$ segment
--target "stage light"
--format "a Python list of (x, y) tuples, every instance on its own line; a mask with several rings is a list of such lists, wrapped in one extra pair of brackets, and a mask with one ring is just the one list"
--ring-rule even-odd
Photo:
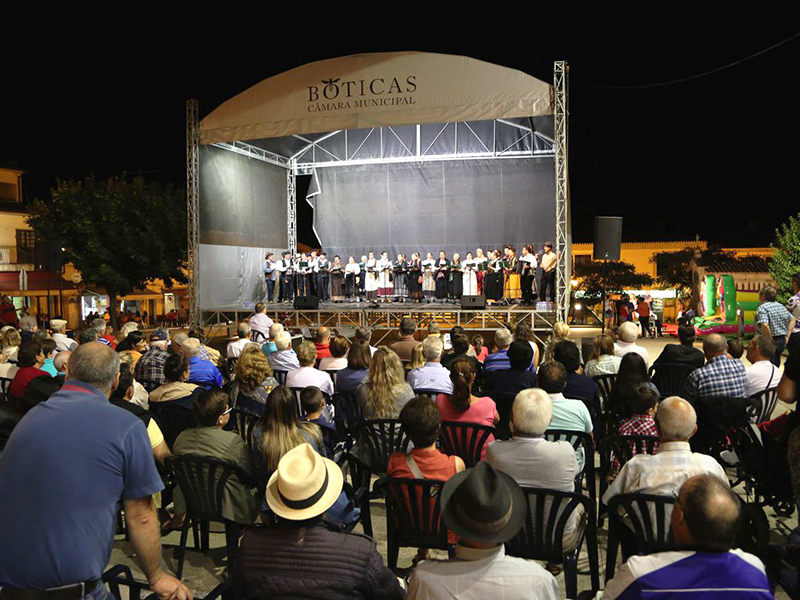
[(574, 310), (581, 310), (582, 306), (580, 303), (576, 303), (574, 308), (576, 309)]
[(577, 287), (578, 283), (579, 283), (578, 280), (574, 279), (571, 279), (570, 283), (572, 287)]

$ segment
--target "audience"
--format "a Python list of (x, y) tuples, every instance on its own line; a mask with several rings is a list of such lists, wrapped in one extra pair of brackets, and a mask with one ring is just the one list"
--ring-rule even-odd
[(522, 390), (537, 387), (537, 376), (535, 372), (527, 370), (533, 359), (533, 350), (528, 342), (520, 340), (515, 340), (510, 344), (507, 354), (509, 360), (510, 368), (506, 370), (497, 370), (486, 374), (485, 383), (485, 391), (497, 392), (515, 395)]
[(32, 340), (33, 333), (38, 330), (38, 324), (35, 316), (29, 315), (20, 318), (19, 324), (21, 339), (22, 343), (26, 343)]
[(196, 393), (201, 388), (197, 384), (188, 382), (190, 371), (189, 360), (181, 354), (173, 354), (168, 357), (164, 365), (163, 371), (165, 379), (165, 383), (150, 392), (150, 401), (155, 403), (181, 399), (188, 397)]
[(744, 352), (744, 347), (741, 341), (737, 339), (729, 339), (727, 343), (728, 352), (727, 353), (729, 357), (736, 360), (740, 360)]
[(584, 369), (585, 374), (590, 377), (595, 377), (603, 375), (617, 375), (622, 358), (615, 355), (614, 343), (612, 338), (607, 335), (599, 335), (593, 339), (593, 350), (591, 359), (586, 362)]
[(347, 366), (338, 371), (335, 385), (337, 392), (355, 392), (358, 387), (366, 377), (369, 371), (371, 356), (369, 345), (363, 341), (356, 340), (351, 344), (347, 353)]
[(317, 361), (331, 356), (330, 348), (331, 332), (328, 327), (323, 326), (317, 329), (315, 346), (317, 351)]
[(337, 336), (329, 343), (330, 356), (324, 358), (320, 361), (319, 368), (322, 371), (339, 371), (347, 367), (348, 363), (346, 356), (350, 345), (346, 337), (341, 336)]
[(484, 361), (484, 371), (487, 373), (498, 370), (510, 369), (510, 363), (508, 357), (508, 349), (513, 340), (513, 336), (509, 330), (505, 328), (501, 328), (495, 331), (494, 338), (494, 342), (498, 349), (497, 351), (488, 355)]
[[(642, 384), (635, 388), (626, 401), (622, 408), (621, 418), (617, 426), (617, 434), (621, 436), (633, 435), (658, 437), (658, 431), (654, 417), (658, 406), (659, 396), (648, 386)], [(620, 466), (619, 459), (615, 455), (609, 473), (609, 479), (614, 479), (619, 472)], [(637, 453), (637, 444), (632, 441), (628, 443), (633, 455)], [(654, 442), (653, 455), (658, 451), (658, 443)]]
[(688, 399), (695, 400), (710, 397), (744, 398), (746, 393), (747, 376), (745, 368), (741, 361), (732, 359), (727, 356), (727, 345), (725, 337), (720, 334), (708, 334), (703, 343), (703, 350), (707, 360), (706, 365), (693, 371), (688, 377), (684, 385), (685, 393)]
[(514, 340), (527, 342), (531, 346), (533, 353), (532, 365), (534, 372), (540, 362), (539, 349), (530, 326), (527, 321), (520, 320), (514, 327), (513, 334)]
[(284, 326), (280, 323), (273, 323), (269, 330), (270, 339), (262, 345), (262, 350), (267, 357), (272, 353), (277, 351), (277, 347), (275, 342), (276, 338), (279, 333), (284, 331)]
[(143, 354), (134, 367), (134, 372), (136, 380), (140, 382), (148, 392), (151, 392), (161, 385), (166, 382), (164, 371), (164, 366), (169, 355), (168, 350), (168, 333), (166, 329), (162, 328), (158, 328), (150, 334), (150, 348)]
[(414, 395), (412, 388), (405, 382), (403, 366), (398, 356), (393, 351), (386, 347), (380, 347), (373, 356), (370, 365), (368, 374), (356, 391), (356, 396), (365, 419), (380, 419), (397, 418), (405, 405)]
[(760, 290), (760, 304), (756, 312), (756, 324), (759, 333), (772, 337), (775, 347), (775, 351), (772, 361), (775, 366), (780, 367), (782, 354), (795, 328), (796, 320), (784, 305), (777, 302), (777, 290), (773, 287), (768, 285)]
[(117, 344), (116, 349), (117, 352), (130, 351), (133, 358), (134, 367), (143, 354), (148, 348), (144, 332), (137, 330), (133, 330), (121, 341)]
[(563, 391), (564, 397), (581, 400), (587, 407), (593, 418), (593, 422), (597, 422), (601, 412), (600, 394), (597, 386), (592, 378), (581, 373), (580, 354), (578, 346), (570, 340), (563, 340), (556, 343), (553, 351), (554, 361), (562, 363), (567, 371), (567, 383)]
[[(45, 402), (63, 386), (65, 380), (63, 376), (58, 377), (37, 377), (31, 380), (26, 387), (18, 407), (21, 414), (25, 414), (41, 402)], [(63, 352), (56, 355), (60, 356)]]
[(637, 326), (632, 322), (628, 321), (619, 326), (618, 331), (618, 340), (615, 344), (615, 355), (619, 357), (623, 357), (627, 354), (633, 352), (639, 355), (644, 361), (649, 368), (649, 355), (647, 349), (635, 343), (639, 335)]
[(470, 348), (469, 339), (464, 333), (456, 333), (451, 335), (452, 350), (443, 356), (441, 362), (442, 366), (449, 370), (451, 364), (456, 360), (463, 358), (469, 360), (472, 364), (476, 372), (480, 375), (482, 368), (482, 364), (473, 356), (469, 356), (468, 352)]
[(50, 328), (52, 332), (52, 338), (56, 343), (57, 351), (71, 351), (77, 348), (77, 342), (71, 339), (64, 333), (67, 325), (67, 321), (62, 319), (50, 319)]
[(554, 324), (552, 332), (547, 341), (546, 349), (544, 359), (546, 361), (553, 361), (553, 353), (555, 346), (559, 341), (568, 340), (571, 334), (571, 329), (566, 323), (559, 321)]
[(374, 355), (377, 349), (377, 348), (371, 345), (372, 330), (368, 327), (357, 327), (354, 334), (354, 339), (358, 341), (363, 341), (368, 344), (370, 349), (371, 355)]
[(400, 357), (401, 361), (409, 361), (411, 358), (411, 350), (420, 343), (413, 337), (416, 330), (416, 323), (411, 317), (404, 317), (400, 323), (399, 330), (400, 336), (398, 340), (389, 345), (389, 348), (395, 352)]
[(206, 389), (214, 387), (222, 387), (223, 383), (223, 379), (219, 370), (209, 360), (205, 360), (199, 357), (201, 345), (199, 340), (195, 338), (187, 338), (181, 344), (181, 352), (189, 360), (190, 373), (187, 382), (194, 383)]
[(133, 375), (127, 366), (121, 365), (120, 375), (117, 387), (112, 392), (109, 400), (111, 404), (130, 412), (142, 421), (147, 431), (154, 458), (158, 462), (163, 464), (165, 458), (171, 455), (163, 434), (158, 424), (149, 411), (132, 402), (134, 392)]
[[(110, 347), (116, 351), (117, 341), (113, 334), (113, 330), (101, 316), (91, 321), (91, 327), (97, 331), (99, 342)], [(121, 336), (120, 341), (131, 330), (139, 327), (134, 323), (126, 324), (120, 332)]]
[(57, 353), (53, 362), (56, 372), (54, 379), (59, 379), (61, 384), (68, 375), (68, 361), (72, 353), (71, 351), (62, 351)]
[[(272, 319), (266, 315), (267, 307), (266, 303), (257, 303), (254, 308), (254, 315), (249, 318), (248, 321), (252, 331), (257, 331), (266, 340), (268, 339), (268, 335), (273, 323)], [(254, 338), (253, 341), (259, 342), (261, 340)]]
[(313, 367), (317, 360), (317, 348), (314, 343), (304, 341), (298, 349), (297, 356), (300, 367), (288, 372), (285, 385), (290, 388), (304, 388), (308, 386), (314, 386), (330, 396), (334, 393), (333, 383), (329, 375)]
[(411, 370), (419, 368), (425, 365), (425, 359), (423, 347), (422, 343), (420, 343), (412, 349), (410, 362), (406, 365), (406, 370)]
[(5, 331), (2, 342), (3, 344), (3, 353), (6, 357), (8, 362), (13, 363), (17, 363), (17, 354), (22, 342), (20, 334), (16, 329), (10, 328)]
[(237, 327), (237, 339), (234, 340), (228, 343), (226, 351), (226, 357), (229, 359), (234, 358), (238, 358), (244, 348), (250, 343), (251, 327), (249, 323), (245, 322), (240, 322)]
[(30, 341), (22, 344), (19, 349), (18, 356), (18, 363), (19, 369), (16, 373), (9, 388), (9, 393), (12, 398), (17, 399), (21, 399), (27, 386), (32, 379), (42, 376), (50, 377), (51, 375), (41, 369), (45, 361), (45, 357), (40, 344), (36, 342)]
[(472, 337), (471, 343), (477, 359), (482, 365), (489, 353), (489, 349), (484, 345), (484, 340), (483, 336), (477, 334)]
[(449, 372), (441, 364), (444, 347), (441, 338), (436, 336), (427, 336), (422, 344), (424, 357), (426, 362), (424, 366), (411, 370), (408, 375), (408, 382), (413, 390), (430, 390), (447, 394), (452, 392), (452, 385)]
[(54, 353), (56, 350), (56, 343), (53, 339), (49, 338), (40, 342), (40, 345), (45, 358), (43, 363), (41, 369), (53, 377), (57, 376), (57, 372), (54, 366)]
[[(457, 335), (462, 335), (467, 336), (468, 342), (468, 348), (466, 352), (467, 356), (477, 359), (477, 354), (474, 349), (469, 343), (469, 339), (466, 330), (461, 326), (458, 325), (451, 328), (450, 333), (451, 341)], [(445, 353), (446, 354), (452, 351), (452, 347), (451, 350)]]
[(667, 344), (655, 362), (656, 369), (664, 364), (684, 364), (699, 368), (703, 366), (705, 362), (705, 357), (702, 351), (694, 347), (694, 343), (696, 339), (696, 334), (694, 326), (690, 325), (679, 325), (678, 332), (679, 344)]
[(288, 372), (299, 368), (300, 364), (296, 353), (292, 348), (292, 341), (291, 334), (286, 331), (282, 331), (277, 334), (275, 339), (276, 351), (268, 355), (268, 360), (274, 371), (279, 371)]
[(210, 362), (219, 369), (225, 364), (221, 352), (216, 349), (211, 347), (206, 344), (206, 339), (204, 331), (202, 328), (190, 328), (187, 334), (189, 338), (193, 338), (198, 340), (200, 344), (200, 357)]
[(230, 392), (230, 404), (232, 408), (260, 416), (263, 412), (268, 397), (272, 390), (278, 387), (278, 383), (273, 376), (273, 372), (267, 358), (263, 353), (259, 345), (248, 341), (248, 345), (241, 352), (235, 366), (235, 378), (231, 385)]
[(643, 385), (649, 387), (658, 397), (659, 391), (651, 381), (644, 361), (638, 354), (628, 353), (622, 359), (619, 372), (614, 382), (608, 401), (607, 412), (619, 416), (630, 414), (629, 404), (637, 388)]
[(333, 458), (337, 437), (335, 424), (330, 422), (324, 413), (326, 404), (322, 392), (317, 388), (313, 386), (309, 386), (302, 390), (299, 397), (304, 421), (315, 424), (319, 427), (322, 435), (326, 458)]
[(772, 338), (764, 334), (757, 334), (750, 342), (747, 348), (747, 358), (752, 366), (746, 368), (747, 385), (745, 393), (747, 397), (751, 397), (761, 392), (778, 387), (781, 377), (781, 371), (771, 361), (775, 351), (775, 346)]
[[(82, 345), (94, 342), (102, 343), (99, 338), (97, 330), (93, 328), (89, 328), (83, 330), (79, 332), (78, 337), (78, 341), (79, 345)], [(109, 346), (110, 348), (110, 344), (103, 344)]]

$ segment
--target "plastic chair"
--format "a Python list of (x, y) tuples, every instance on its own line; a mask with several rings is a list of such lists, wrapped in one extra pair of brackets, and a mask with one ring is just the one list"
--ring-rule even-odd
[(363, 461), (373, 474), (385, 475), (391, 454), (398, 451), (406, 453), (410, 439), (403, 432), (399, 419), (375, 419), (362, 421), (356, 428), (355, 433), (358, 445), (364, 444), (365, 452), (360, 456), (368, 456), (369, 460)]
[(427, 389), (423, 388), (419, 388), (413, 390), (416, 395), (424, 395), (429, 397), (434, 401), (438, 395), (444, 393), (439, 390)]
[[(193, 407), (194, 395), (190, 395), (179, 399), (162, 402), (150, 402), (149, 409), (156, 419), (169, 447), (172, 448), (177, 437), (182, 431), (195, 427), (195, 422), (193, 412)], [(203, 388), (197, 388), (202, 392)]]
[(338, 370), (326, 370), (322, 372), (324, 372), (329, 375), (334, 385), (334, 389), (336, 389)]
[(545, 438), (550, 441), (568, 441), (576, 451), (582, 447), (584, 450), (585, 459), (583, 469), (578, 475), (576, 479), (577, 485), (585, 487), (589, 493), (589, 497), (596, 506), (597, 502), (596, 479), (596, 473), (594, 455), (594, 443), (591, 435), (585, 432), (550, 429), (545, 432)]
[(592, 377), (600, 392), (603, 407), (604, 411), (608, 404), (612, 388), (617, 376), (616, 374), (605, 374)]
[(659, 390), (660, 398), (664, 399), (671, 396), (682, 394), (685, 381), (688, 377), (696, 368), (695, 366), (679, 363), (659, 363), (661, 364), (651, 366), (649, 371), (653, 382)]
[(510, 439), (511, 435), (510, 424), (512, 409), (516, 395), (511, 393), (495, 391), (491, 391), (487, 394), (495, 402), (497, 410), (499, 416), (499, 420), (496, 426), (496, 435), (498, 439)]
[(204, 551), (208, 550), (209, 525), (211, 521), (224, 523), (225, 527), (226, 544), (229, 570), (233, 566), (238, 549), (240, 525), (221, 517), (224, 489), (229, 479), (234, 476), (247, 484), (254, 484), (245, 472), (237, 466), (215, 458), (186, 455), (168, 457), (165, 461), (167, 468), (173, 475), (184, 495), (187, 511), (186, 517), (181, 533), (180, 544), (177, 550), (178, 564), (176, 575), (181, 579), (190, 523), (194, 524), (193, 530), (195, 541), (195, 547), (198, 547), (198, 524), (201, 529), (200, 549)]
[(619, 461), (620, 469), (636, 454), (656, 454), (658, 438), (654, 436), (626, 435), (627, 436), (615, 436), (604, 439), (599, 445), (600, 463), (600, 504), (599, 513), (601, 520), (606, 511), (602, 501), (602, 497), (608, 487), (607, 475), (609, 475), (614, 457)]
[(278, 370), (273, 370), (274, 376), (279, 385), (285, 385), (286, 378), (288, 374), (288, 371)]
[(13, 380), (12, 378), (0, 377), (0, 395), (3, 402), (9, 403), (11, 399), (9, 392), (10, 387)]
[(448, 543), (448, 532), (441, 519), (440, 495), (444, 482), (435, 480), (400, 478), (389, 478), (386, 483), (387, 566), (392, 570), (396, 571), (400, 547), (431, 548), (452, 551), (452, 545)]
[(751, 399), (758, 403), (749, 410), (751, 418), (755, 424), (760, 424), (769, 420), (777, 404), (778, 399), (777, 388), (765, 390), (752, 396)]
[[(578, 493), (536, 488), (521, 487), (526, 496), (528, 508), (522, 528), (518, 534), (506, 544), (506, 551), (510, 555), (527, 559), (540, 560), (563, 564), (567, 598), (577, 597), (577, 562), (581, 547), (585, 539), (589, 559), (591, 580), (593, 590), (599, 590), (599, 564), (595, 505), (590, 499)], [(579, 505), (583, 505), (586, 515), (586, 526), (579, 542), (573, 550), (565, 551), (563, 544), (563, 534), (568, 521)]]
[(243, 439), (249, 451), (254, 451), (254, 443), (252, 433), (255, 426), (258, 422), (261, 416), (249, 412), (234, 408), (232, 411), (232, 419), (235, 429)]
[(258, 330), (252, 329), (251, 331), (250, 340), (255, 343), (263, 343), (268, 341), (268, 337), (265, 334)]
[[(670, 547), (671, 539), (670, 519), (672, 506), (676, 503), (675, 497), (636, 493), (619, 494), (610, 499), (608, 507), (609, 521), (609, 528), (605, 580), (607, 581), (614, 576), (618, 549), (622, 531), (632, 529), (626, 524), (625, 519), (631, 524), (636, 544), (634, 551), (628, 554), (648, 554), (664, 551)], [(623, 561), (629, 557), (623, 551)]]
[[(102, 581), (107, 584), (110, 592), (113, 597), (118, 599), (127, 598), (131, 600), (142, 600), (142, 592), (151, 592), (145, 596), (144, 600), (158, 600), (156, 594), (150, 591), (148, 584), (135, 580), (130, 568), (126, 565), (115, 565), (107, 570), (102, 576)], [(196, 600), (215, 600), (226, 593), (231, 586), (231, 580), (225, 580), (218, 585), (202, 599), (195, 596)], [(121, 593), (120, 586), (125, 586), (129, 588), (128, 593), (124, 595)]]
[(442, 450), (445, 454), (458, 456), (463, 459), (467, 468), (471, 468), (481, 461), (485, 446), (495, 431), (493, 427), (472, 423), (445, 421), (441, 423), (439, 438)]

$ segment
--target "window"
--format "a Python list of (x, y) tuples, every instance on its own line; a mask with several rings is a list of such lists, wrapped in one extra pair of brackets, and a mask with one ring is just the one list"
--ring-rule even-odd
[(17, 262), (23, 264), (30, 263), (34, 263), (36, 236), (32, 230), (16, 230)]

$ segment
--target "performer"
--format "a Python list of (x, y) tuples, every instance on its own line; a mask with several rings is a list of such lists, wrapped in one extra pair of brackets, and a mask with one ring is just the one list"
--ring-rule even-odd
[(555, 271), (557, 263), (557, 256), (552, 250), (552, 242), (548, 241), (544, 245), (543, 253), (540, 262), (542, 270), (539, 287), (539, 299), (542, 301), (554, 301), (555, 293)]
[(366, 296), (368, 301), (375, 301), (377, 297), (379, 285), (378, 277), (377, 262), (375, 258), (374, 252), (370, 251), (368, 259), (365, 266), (366, 272), (366, 281), (365, 286)]
[(327, 257), (326, 252), (320, 252), (315, 268), (317, 269), (316, 282), (316, 292), (319, 297), (320, 301), (327, 301), (330, 299), (328, 283), (330, 279), (330, 275), (329, 271), (331, 264)]
[(414, 252), (408, 264), (408, 275), (407, 279), (409, 298), (413, 300), (415, 303), (419, 303), (423, 297), (422, 290), (423, 277), (422, 272), (422, 265), (419, 254), (418, 252)]
[(526, 245), (522, 251), (522, 255), (519, 260), (521, 267), (521, 273), (520, 277), (522, 300), (522, 305), (533, 305), (534, 284), (535, 280), (535, 273), (537, 265), (537, 260), (531, 245)]
[(287, 251), (282, 254), (282, 259), (276, 269), (281, 275), (279, 302), (289, 302), (293, 301), (295, 294), (295, 283), (296, 263), (292, 260), (290, 251)]
[(435, 295), (437, 300), (446, 301), (448, 292), (450, 263), (444, 251), (440, 251), (439, 258), (436, 263), (436, 272)]
[(354, 257), (350, 256), (344, 270), (345, 274), (345, 294), (348, 299), (352, 299), (355, 298), (357, 302), (360, 302), (358, 281), (361, 270), (360, 266), (356, 262)]
[(482, 249), (478, 248), (476, 251), (475, 263), (476, 261), (476, 278), (478, 294), (484, 294), (485, 277), (487, 270), (488, 261)]
[(405, 302), (408, 295), (408, 291), (409, 287), (408, 282), (408, 263), (406, 262), (405, 255), (401, 253), (397, 255), (397, 260), (394, 265), (394, 296), (396, 301)]
[(473, 258), (472, 252), (468, 252), (465, 260), (463, 263), (462, 290), (464, 295), (477, 295), (478, 293), (476, 272), (477, 274), (477, 263)]
[(378, 296), (382, 302), (391, 302), (394, 290), (392, 281), (393, 279), (393, 263), (388, 257), (388, 251), (383, 251), (380, 258), (377, 262), (376, 268), (378, 273)]
[(504, 250), (505, 258), (504, 264), (505, 277), (504, 296), (509, 303), (513, 303), (516, 300), (521, 298), (520, 279), (518, 260), (516, 256), (515, 249), (511, 246), (506, 246)]
[(428, 302), (432, 301), (435, 294), (436, 286), (434, 275), (436, 268), (436, 261), (433, 257), (432, 253), (428, 252), (425, 261), (422, 262), (423, 272), (422, 292)]
[(361, 261), (359, 264), (360, 270), (360, 274), (358, 278), (359, 284), (359, 298), (363, 300), (366, 296), (366, 286), (367, 272), (366, 267), (368, 259), (366, 255), (361, 255)]
[(275, 289), (277, 278), (276, 264), (274, 260), (274, 253), (270, 252), (266, 256), (262, 268), (264, 274), (266, 289), (267, 287), (267, 302), (272, 303), (274, 298)]
[(463, 294), (463, 283), (462, 279), (463, 275), (463, 263), (461, 262), (459, 253), (454, 253), (451, 265), (451, 270), (449, 286), (449, 292), (450, 298), (454, 299), (456, 302), (460, 302), (461, 297)]
[(486, 275), (484, 279), (484, 292), (489, 303), (494, 303), (502, 299), (503, 295), (503, 262), (499, 258), (499, 251), (489, 251)]
[(296, 279), (296, 288), (295, 293), (297, 297), (303, 297), (307, 296), (307, 288), (309, 271), (308, 262), (308, 257), (306, 253), (301, 253), (299, 260), (296, 261), (296, 268), (297, 272)]
[(331, 289), (331, 299), (336, 303), (344, 301), (344, 291), (343, 293), (345, 272), (344, 271), (345, 265), (343, 264), (339, 255), (335, 255), (333, 263), (331, 263), (329, 268)]
[(318, 266), (318, 262), (319, 260), (317, 250), (312, 250), (308, 260), (308, 271), (306, 281), (306, 295), (308, 296), (317, 295), (322, 301), (322, 296), (317, 287), (317, 280), (319, 271)]

